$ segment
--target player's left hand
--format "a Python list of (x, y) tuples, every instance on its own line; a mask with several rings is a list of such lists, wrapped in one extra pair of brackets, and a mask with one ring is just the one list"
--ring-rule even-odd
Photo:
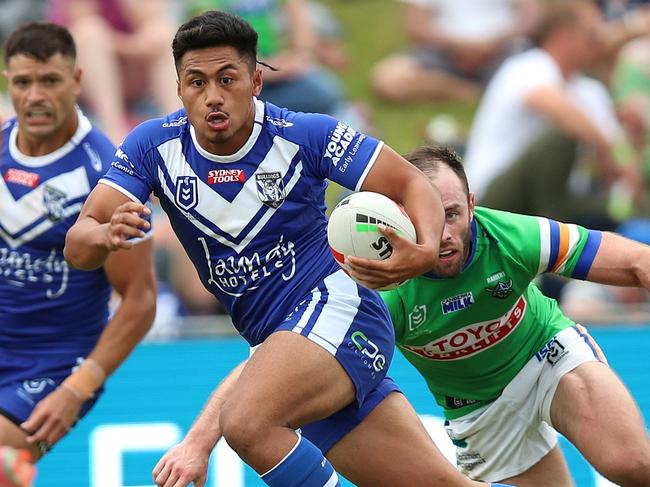
[(32, 444), (38, 444), (42, 442), (51, 446), (64, 436), (76, 422), (78, 418), (79, 412), (84, 401), (64, 387), (58, 387), (44, 398), (37, 404), (29, 418), (21, 424), (21, 428), (28, 433), (27, 441)]
[(207, 452), (185, 440), (179, 444), (171, 448), (161, 459), (153, 470), (152, 475), (157, 487), (184, 487), (192, 483), (196, 487), (204, 487), (206, 482), (208, 465), (210, 451)]
[(431, 270), (436, 262), (437, 250), (424, 245), (417, 244), (407, 238), (399, 236), (393, 229), (379, 224), (378, 230), (389, 239), (393, 250), (391, 256), (384, 260), (375, 260), (346, 255), (346, 263), (350, 268), (349, 272), (351, 276), (368, 288), (375, 289), (381, 288), (397, 282), (402, 282)]

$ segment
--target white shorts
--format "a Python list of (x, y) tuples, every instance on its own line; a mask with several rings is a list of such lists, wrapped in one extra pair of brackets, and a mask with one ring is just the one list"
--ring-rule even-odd
[(561, 378), (581, 364), (596, 361), (607, 363), (602, 351), (582, 326), (578, 325), (561, 331), (533, 356), (508, 385), (497, 400), (460, 418), (446, 421), (446, 431), (456, 446), (457, 464), (462, 473), (475, 480), (494, 482), (518, 475), (526, 471), (542, 459), (557, 443), (557, 434), (551, 425), (550, 410), (552, 401)]

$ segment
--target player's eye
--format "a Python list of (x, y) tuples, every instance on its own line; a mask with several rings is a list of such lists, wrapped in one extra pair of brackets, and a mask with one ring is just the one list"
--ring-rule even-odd
[(60, 81), (60, 79), (58, 78), (47, 78), (44, 80), (44, 84), (47, 86), (53, 86), (57, 85)]
[(191, 81), (190, 84), (195, 87), (200, 88), (204, 86), (205, 86), (205, 81), (201, 79), (195, 79)]
[(30, 82), (26, 79), (15, 79), (12, 84), (17, 87), (20, 88), (25, 88), (29, 86)]
[(231, 77), (225, 76), (223, 77), (222, 77), (220, 81), (222, 85), (230, 85), (235, 80)]

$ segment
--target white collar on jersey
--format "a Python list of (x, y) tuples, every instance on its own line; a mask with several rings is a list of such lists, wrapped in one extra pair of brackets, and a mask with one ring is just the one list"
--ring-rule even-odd
[(16, 142), (18, 133), (18, 123), (14, 126), (10, 134), (9, 141), (9, 151), (12, 158), (25, 166), (32, 167), (42, 167), (60, 159), (72, 151), (86, 136), (92, 129), (91, 123), (78, 107), (76, 107), (78, 122), (78, 126), (76, 131), (72, 137), (61, 147), (50, 153), (42, 156), (29, 156), (24, 154), (19, 150)]
[(255, 121), (251, 135), (245, 143), (236, 153), (229, 155), (217, 155), (209, 152), (200, 146), (196, 138), (194, 127), (190, 126), (191, 137), (196, 150), (204, 157), (215, 162), (226, 163), (239, 161), (244, 156), (248, 153), (255, 143), (261, 131), (262, 123), (264, 118), (265, 104), (253, 96), (255, 107)]

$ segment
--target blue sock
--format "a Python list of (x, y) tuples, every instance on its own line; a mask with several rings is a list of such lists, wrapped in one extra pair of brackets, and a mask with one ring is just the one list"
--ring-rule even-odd
[(340, 487), (337, 475), (332, 466), (319, 449), (305, 438), (299, 436), (298, 441), (291, 451), (273, 468), (261, 476), (262, 480), (269, 486), (274, 487)]

